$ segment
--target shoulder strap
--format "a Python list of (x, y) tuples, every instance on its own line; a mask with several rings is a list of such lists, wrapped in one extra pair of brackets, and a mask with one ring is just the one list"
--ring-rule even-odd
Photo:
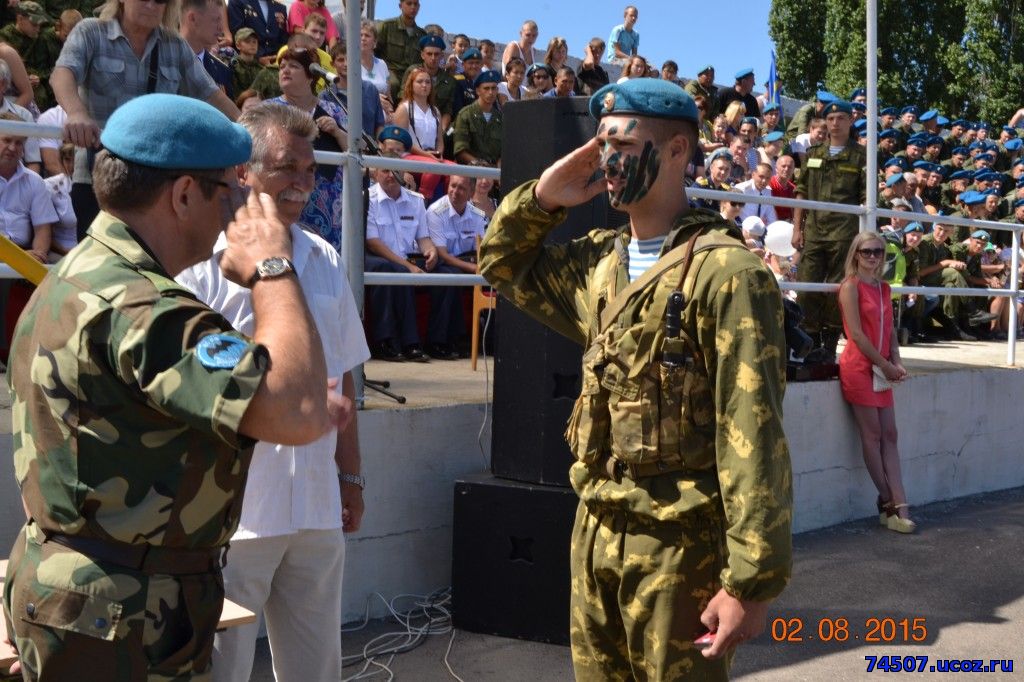
[(156, 92), (158, 73), (159, 59), (158, 55), (160, 42), (158, 40), (154, 42), (149, 63), (148, 81), (146, 91), (148, 95)]

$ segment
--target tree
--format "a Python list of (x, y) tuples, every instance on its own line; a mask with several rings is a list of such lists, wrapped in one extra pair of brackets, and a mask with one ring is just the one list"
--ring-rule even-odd
[(825, 54), (818, 39), (807, 40), (809, 36), (822, 36), (825, 30), (826, 0), (773, 0), (769, 15), (769, 32), (776, 46), (778, 76), (784, 94), (791, 97), (811, 99), (825, 77), (826, 63)]

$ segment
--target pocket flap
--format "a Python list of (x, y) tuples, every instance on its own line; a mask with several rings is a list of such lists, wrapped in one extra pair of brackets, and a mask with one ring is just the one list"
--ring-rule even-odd
[(617, 396), (621, 399), (629, 401), (634, 401), (638, 399), (640, 388), (640, 379), (630, 379), (627, 374), (615, 364), (610, 363), (606, 366), (601, 378), (601, 385), (606, 389)]
[(101, 56), (97, 56), (94, 63), (96, 70), (109, 73), (122, 73), (125, 69), (125, 64), (124, 60), (111, 57)]
[(122, 604), (104, 597), (75, 591), (70, 589), (39, 585), (39, 592), (29, 590), (28, 585), (21, 585), (19, 591), (19, 598), (15, 600), (15, 608), (19, 611), (16, 615), (26, 622), (62, 630), (70, 631), (104, 640), (111, 641), (115, 639), (122, 615)]

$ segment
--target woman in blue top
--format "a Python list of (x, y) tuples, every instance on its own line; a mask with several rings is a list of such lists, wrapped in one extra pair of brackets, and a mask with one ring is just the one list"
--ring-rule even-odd
[[(315, 150), (334, 152), (345, 151), (347, 138), (347, 114), (330, 96), (326, 89), (319, 99), (314, 92), (315, 77), (310, 68), (317, 58), (315, 52), (300, 48), (290, 47), (279, 56), (279, 84), (283, 95), (270, 101), (292, 106), (309, 113), (316, 122), (319, 133), (313, 144)], [(342, 169), (340, 165), (317, 164), (314, 189), (299, 218), (300, 225), (322, 237), (336, 248), (341, 249), (341, 219)]]

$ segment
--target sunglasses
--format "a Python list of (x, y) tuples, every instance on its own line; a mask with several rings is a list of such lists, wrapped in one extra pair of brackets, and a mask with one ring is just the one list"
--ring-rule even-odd
[(858, 253), (863, 256), (868, 257), (873, 257), (875, 258), (883, 256), (885, 252), (885, 248), (870, 248), (866, 249), (858, 249)]

